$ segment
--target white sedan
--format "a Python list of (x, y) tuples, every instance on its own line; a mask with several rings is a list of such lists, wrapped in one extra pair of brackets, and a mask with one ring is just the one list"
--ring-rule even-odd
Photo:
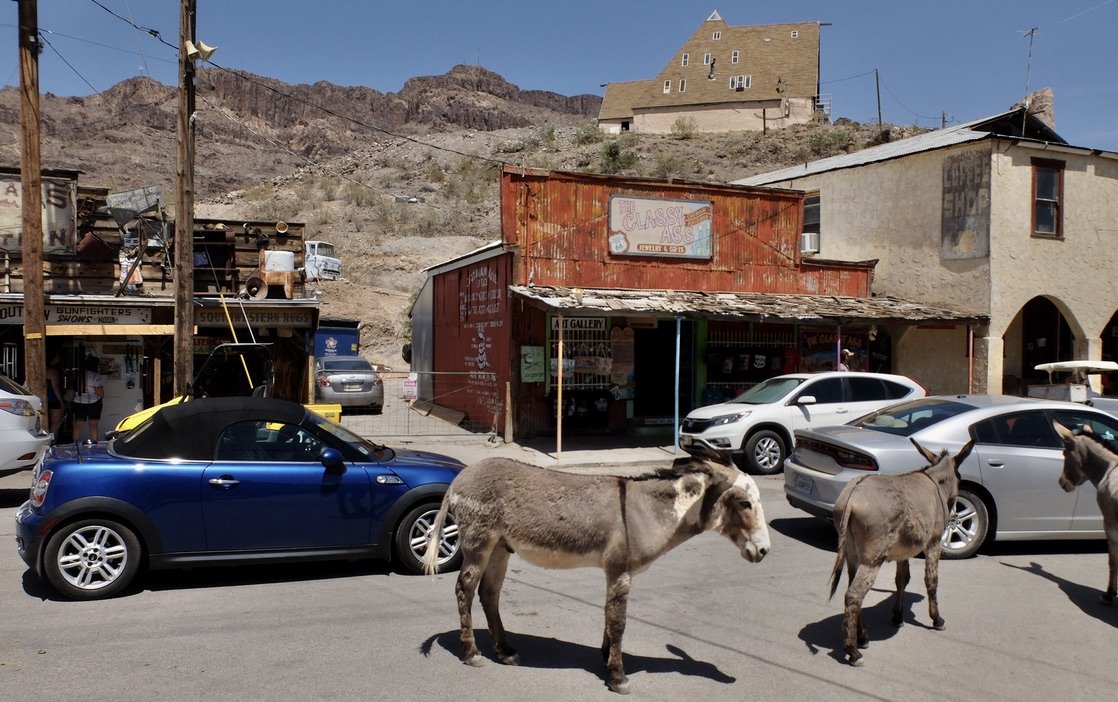
[(10, 475), (33, 467), (41, 460), (51, 440), (51, 435), (43, 428), (44, 412), (41, 399), (25, 387), (0, 373), (0, 476)]

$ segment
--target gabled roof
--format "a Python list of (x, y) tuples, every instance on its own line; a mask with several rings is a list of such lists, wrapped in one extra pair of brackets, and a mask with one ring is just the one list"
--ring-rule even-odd
[[(655, 79), (607, 84), (599, 119), (617, 119), (631, 116), (634, 109), (734, 103), (750, 103), (787, 97), (814, 97), (819, 91), (819, 22), (748, 26), (728, 26), (716, 10), (671, 58)], [(730, 76), (751, 76), (750, 87), (743, 90), (731, 89)], [(686, 81), (686, 90), (679, 92), (680, 80)], [(664, 92), (664, 81), (672, 83), (669, 92)], [(709, 53), (713, 64), (704, 63), (704, 56)], [(738, 63), (732, 63), (735, 50), (738, 54)], [(683, 54), (687, 54), (687, 66), (683, 65)]]
[(982, 140), (1003, 137), (1021, 140), (1067, 145), (1066, 141), (1050, 127), (1022, 107), (992, 116), (853, 152), (814, 161), (733, 181), (732, 184), (757, 186), (766, 185), (826, 172), (886, 161), (910, 155)]

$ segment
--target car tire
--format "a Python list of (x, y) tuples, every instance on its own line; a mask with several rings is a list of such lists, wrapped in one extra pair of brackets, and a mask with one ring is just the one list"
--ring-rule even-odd
[(775, 431), (765, 429), (755, 432), (749, 436), (744, 445), (742, 454), (735, 455), (735, 463), (744, 471), (751, 473), (763, 475), (774, 475), (780, 473), (783, 469), (783, 465), (787, 452), (783, 438)]
[[(395, 542), (397, 559), (404, 569), (413, 574), (423, 574), (423, 560), (430, 531), (440, 507), (440, 503), (427, 503), (411, 509), (398, 524), (395, 533)], [(437, 564), (437, 573), (450, 572), (459, 569), (462, 559), (457, 525), (452, 516), (448, 514), (444, 527), (440, 544), (440, 554)]]
[(112, 597), (131, 584), (139, 569), (141, 554), (140, 542), (132, 530), (118, 522), (103, 518), (77, 521), (63, 526), (50, 537), (45, 548), (43, 565), (47, 579), (53, 588), (67, 598), (77, 600), (91, 600)]
[(990, 530), (989, 510), (983, 499), (969, 490), (961, 488), (954, 504), (942, 541), (942, 557), (946, 559), (963, 559), (975, 555), (985, 542)]
[(371, 405), (371, 413), (374, 415), (378, 415), (382, 414), (383, 408), (381, 405)]

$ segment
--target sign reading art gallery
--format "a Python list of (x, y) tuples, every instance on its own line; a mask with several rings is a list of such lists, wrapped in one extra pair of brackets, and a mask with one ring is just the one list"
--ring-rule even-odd
[(688, 258), (709, 260), (712, 255), (711, 225), (713, 207), (710, 201), (679, 200), (612, 195), (610, 199), (608, 244), (610, 253), (616, 256), (650, 256)]

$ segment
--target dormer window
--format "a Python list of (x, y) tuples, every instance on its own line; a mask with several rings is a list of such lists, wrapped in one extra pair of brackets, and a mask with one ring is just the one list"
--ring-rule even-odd
[(790, 35), (791, 38), (794, 39), (798, 38), (799, 32), (798, 34), (798, 30), (791, 30)]
[(686, 88), (686, 79), (680, 79), (679, 81), (679, 85), (678, 89), (680, 93), (681, 93), (685, 92)]
[(704, 52), (704, 56), (703, 65), (709, 65), (711, 62), (712, 54), (709, 52), (705, 53)]
[(683, 53), (681, 59), (681, 66), (684, 67), (688, 66), (689, 62), (689, 53)]

